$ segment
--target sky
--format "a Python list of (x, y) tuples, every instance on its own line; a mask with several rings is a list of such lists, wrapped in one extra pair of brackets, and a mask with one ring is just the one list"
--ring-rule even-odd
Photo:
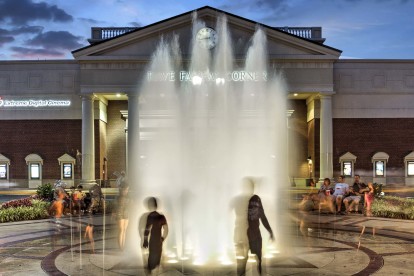
[(157, 0), (153, 1), (145, 0), (0, 0), (0, 60), (28, 60), (73, 59), (72, 51), (88, 45), (87, 39), (91, 37), (91, 27), (142, 27), (205, 6), (210, 6), (272, 27), (305, 27), (318, 26), (322, 27), (322, 36), (327, 39), (324, 44), (343, 51), (340, 58), (365, 59), (414, 59), (414, 0), (217, 0)]

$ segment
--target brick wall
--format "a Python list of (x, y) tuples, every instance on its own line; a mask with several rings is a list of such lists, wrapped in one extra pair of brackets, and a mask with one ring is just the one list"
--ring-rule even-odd
[(112, 174), (116, 171), (120, 172), (126, 170), (126, 136), (125, 131), (126, 121), (122, 117), (120, 111), (128, 109), (128, 101), (110, 101), (107, 108), (108, 123), (107, 126), (107, 145), (108, 169), (107, 167), (108, 175), (108, 179), (113, 179), (116, 177)]
[(387, 165), (387, 184), (403, 184), (405, 172), (404, 157), (414, 150), (414, 145), (413, 141), (414, 133), (414, 118), (396, 118), (360, 119), (362, 118), (348, 119), (333, 119), (333, 163), (335, 176), (340, 174), (340, 170), (339, 157), (348, 151), (357, 156), (355, 167), (355, 173), (361, 175), (366, 181), (372, 178), (373, 165), (371, 161), (372, 156), (377, 152), (381, 151), (386, 153), (390, 156)]
[(0, 153), (10, 159), (11, 164), (9, 178), (11, 182), (17, 179), (28, 180), (28, 169), (24, 158), (31, 153), (39, 154), (44, 160), (42, 175), (43, 179), (60, 179), (60, 167), (57, 159), (61, 156), (66, 153), (76, 158), (76, 149), (81, 150), (81, 120), (10, 120), (8, 121), (0, 121), (1, 138), (0, 139)]

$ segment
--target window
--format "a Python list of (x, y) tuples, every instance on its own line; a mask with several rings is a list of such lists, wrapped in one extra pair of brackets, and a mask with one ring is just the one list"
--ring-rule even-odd
[(40, 179), (40, 164), (38, 163), (31, 163), (30, 166), (30, 179)]
[(343, 164), (343, 175), (346, 176), (352, 176), (352, 162), (350, 161), (345, 161), (341, 164)]
[(62, 165), (63, 171), (63, 178), (66, 179), (71, 179), (72, 177), (72, 164), (70, 163), (63, 163), (63, 167)]
[(378, 177), (383, 177), (384, 175), (384, 171), (385, 167), (384, 165), (384, 161), (375, 161), (375, 176)]
[(407, 164), (407, 175), (410, 176), (414, 176), (414, 161), (408, 161)]
[(7, 165), (5, 164), (0, 164), (0, 179), (7, 179)]

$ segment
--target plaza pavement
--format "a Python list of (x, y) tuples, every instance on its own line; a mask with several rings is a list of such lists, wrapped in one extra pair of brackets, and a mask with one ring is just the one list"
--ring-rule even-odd
[[(290, 214), (291, 221), (289, 223), (292, 229), (289, 233), (292, 245), (290, 254), (282, 255), (275, 254), (273, 258), (264, 260), (265, 275), (308, 275), (414, 275), (414, 221), (366, 217), (357, 214), (341, 216), (319, 214), (315, 212), (302, 213), (292, 210)], [(116, 240), (116, 227), (109, 216), (95, 215), (92, 219), (87, 216), (64, 217), (58, 223), (53, 219), (0, 224), (0, 275), (145, 275), (144, 269), (117, 249)], [(235, 275), (235, 265), (204, 268), (184, 263), (165, 264), (153, 275)], [(89, 222), (94, 224), (95, 253), (91, 249), (91, 244), (84, 238), (84, 229)], [(254, 264), (248, 263), (247, 275), (258, 275)], [(365, 225), (365, 232), (360, 234)]]

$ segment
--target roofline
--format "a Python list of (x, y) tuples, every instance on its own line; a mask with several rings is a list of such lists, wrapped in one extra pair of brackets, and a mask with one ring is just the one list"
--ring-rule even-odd
[(219, 9), (208, 6), (205, 6), (200, 8), (183, 13), (151, 24), (139, 28), (133, 31), (124, 33), (124, 34), (100, 41), (96, 43), (74, 50), (71, 53), (73, 54), (83, 50), (117, 38), (137, 32), (142, 30), (165, 22), (173, 19), (191, 14), (194, 12), (200, 11), (206, 9), (210, 9), (220, 13), (234, 17), (263, 27), (278, 32), (297, 38), (307, 41), (319, 46), (327, 48), (331, 50), (337, 51), (338, 53), (342, 53), (342, 50), (337, 49), (333, 47), (322, 44), (309, 39), (304, 38), (278, 29), (276, 27), (272, 27), (268, 25), (239, 16)]

